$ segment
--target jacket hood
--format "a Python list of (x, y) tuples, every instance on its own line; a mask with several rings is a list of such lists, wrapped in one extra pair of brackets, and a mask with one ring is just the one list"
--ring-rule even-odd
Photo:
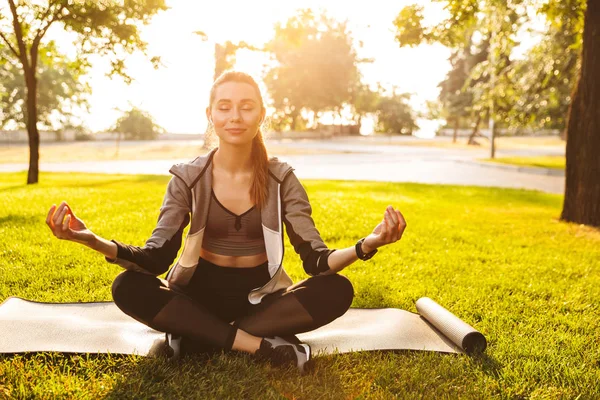
[[(169, 173), (182, 179), (189, 188), (193, 187), (205, 172), (210, 164), (215, 153), (218, 148), (215, 148), (208, 153), (188, 162), (175, 164), (170, 168)], [(293, 168), (285, 162), (281, 161), (276, 157), (271, 157), (269, 160), (269, 175), (277, 181), (281, 183), (285, 177)]]

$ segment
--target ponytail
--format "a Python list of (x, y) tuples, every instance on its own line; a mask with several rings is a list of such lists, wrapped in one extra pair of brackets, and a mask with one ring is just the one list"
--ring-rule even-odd
[(254, 169), (254, 176), (250, 192), (253, 201), (259, 209), (263, 207), (266, 202), (268, 194), (268, 188), (267, 184), (268, 180), (268, 168), (269, 164), (267, 151), (263, 139), (262, 131), (259, 129), (257, 134), (252, 141), (252, 157)]

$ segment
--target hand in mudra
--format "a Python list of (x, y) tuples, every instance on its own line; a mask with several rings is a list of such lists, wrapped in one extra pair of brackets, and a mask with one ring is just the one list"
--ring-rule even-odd
[(385, 211), (383, 220), (378, 224), (370, 235), (365, 238), (365, 246), (372, 250), (385, 245), (398, 241), (402, 236), (407, 224), (402, 214), (391, 206), (388, 206)]
[(84, 244), (88, 244), (94, 238), (94, 234), (89, 230), (81, 219), (78, 219), (64, 200), (59, 206), (53, 205), (50, 209), (47, 216), (46, 223), (50, 228), (55, 237), (65, 240), (68, 240)]

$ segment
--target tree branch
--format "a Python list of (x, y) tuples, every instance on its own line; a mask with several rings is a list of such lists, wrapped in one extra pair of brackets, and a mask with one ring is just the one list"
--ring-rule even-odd
[[(44, 27), (39, 30), (34, 38), (32, 45), (30, 49), (31, 64), (31, 68), (35, 70), (37, 66), (38, 51), (39, 45), (43, 37), (46, 33), (50, 26), (56, 21), (60, 19), (61, 13), (65, 6), (63, 3), (56, 12)], [(48, 8), (43, 17), (43, 19), (47, 18), (50, 13), (51, 7), (55, 4), (53, 3), (48, 6)]]
[(17, 52), (9, 41), (7, 37), (6, 38), (2, 32), (0, 32), (0, 36), (4, 41), (7, 45), (8, 47), (17, 57), (19, 59), (21, 58), (20, 54)]
[(48, 17), (53, 6), (56, 4), (55, 1), (49, 1), (48, 7), (44, 13), (45, 14), (41, 17), (36, 19), (40, 20), (38, 21), (43, 21)]
[(19, 57), (23, 65), (24, 70), (27, 73), (30, 67), (29, 62), (27, 57), (27, 53), (25, 44), (23, 40), (23, 36), (22, 27), (18, 20), (18, 16), (14, 0), (8, 0), (11, 11), (13, 18), (13, 26), (15, 31), (15, 35), (17, 39), (17, 43), (19, 48), (20, 57)]
[[(33, 42), (35, 45), (37, 41), (38, 46), (40, 44), (39, 43), (51, 25), (53, 23), (59, 20), (63, 9), (65, 8), (65, 4), (62, 4), (56, 12), (48, 22), (45, 27), (41, 28), (36, 35)], [(51, 8), (54, 3), (50, 5), (49, 5), (48, 9), (44, 15), (42, 20), (48, 17)]]

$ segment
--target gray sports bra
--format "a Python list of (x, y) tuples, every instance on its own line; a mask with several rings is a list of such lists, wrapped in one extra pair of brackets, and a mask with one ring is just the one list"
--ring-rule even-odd
[(204, 234), (202, 247), (210, 252), (223, 255), (236, 256), (246, 256), (260, 254), (266, 251), (262, 227), (260, 210), (254, 206), (242, 214), (237, 215), (230, 211), (221, 204), (216, 197), (214, 191), (211, 190), (211, 198), (209, 206), (209, 210)]

